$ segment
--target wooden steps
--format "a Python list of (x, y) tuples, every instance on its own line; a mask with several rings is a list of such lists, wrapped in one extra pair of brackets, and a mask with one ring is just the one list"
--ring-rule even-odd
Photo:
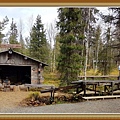
[(91, 100), (104, 99), (102, 100), (107, 99), (115, 99), (120, 98), (120, 95), (110, 95), (112, 96), (108, 95), (110, 96), (98, 96), (86, 97), (82, 97), (83, 99), (87, 100)]

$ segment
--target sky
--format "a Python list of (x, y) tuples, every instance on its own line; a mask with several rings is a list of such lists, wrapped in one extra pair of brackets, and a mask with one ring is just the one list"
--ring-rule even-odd
[[(27, 36), (29, 33), (30, 28), (35, 22), (36, 18), (38, 14), (41, 15), (41, 19), (43, 24), (44, 24), (45, 30), (47, 25), (48, 24), (54, 22), (56, 19), (57, 21), (58, 12), (57, 14), (58, 7), (0, 7), (0, 20), (1, 22), (6, 15), (9, 19), (9, 25), (7, 26), (10, 26), (11, 21), (12, 23), (12, 18), (14, 18), (14, 22), (18, 23), (17, 24), (18, 29), (19, 29), (20, 19), (22, 20), (23, 24), (23, 36), (26, 37), (27, 37)], [(106, 7), (97, 7), (97, 8), (105, 13), (107, 12)]]
[[(57, 19), (57, 9), (59, 8), (55, 7), (0, 7), (0, 21), (2, 21), (5, 16), (7, 16), (9, 20), (9, 24), (8, 25), (9, 27), (12, 21), (12, 18), (14, 18), (14, 22), (17, 23), (17, 26), (19, 30), (20, 23), (20, 19), (22, 20), (23, 28), (23, 36), (26, 37), (29, 35), (30, 28), (35, 22), (37, 15), (41, 15), (41, 19), (43, 24), (44, 24), (44, 28), (45, 26), (46, 28), (47, 24), (51, 23)], [(6, 30), (7, 32), (7, 29)]]
[(22, 19), (27, 20), (31, 15), (32, 17), (32, 14), (35, 19), (38, 14), (41, 15), (43, 23), (49, 22), (56, 18), (57, 18), (57, 7), (0, 7), (0, 18), (6, 16), (8, 16), (9, 20), (10, 19), (14, 18), (16, 21), (21, 18)]

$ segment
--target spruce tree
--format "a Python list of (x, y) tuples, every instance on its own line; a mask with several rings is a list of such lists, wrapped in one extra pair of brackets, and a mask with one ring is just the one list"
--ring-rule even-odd
[(114, 57), (112, 47), (110, 46), (113, 46), (111, 45), (115, 43), (114, 38), (114, 28), (113, 24), (114, 22), (114, 18), (112, 14), (111, 13), (110, 8), (109, 11), (107, 15), (101, 14), (102, 19), (104, 20), (105, 26), (106, 26), (105, 31), (103, 35), (104, 40), (103, 41), (103, 47), (99, 55), (99, 60), (103, 62), (99, 63), (99, 67), (100, 65), (99, 69), (102, 73), (102, 74), (106, 75), (110, 73), (114, 65), (113, 60), (113, 58), (114, 60), (113, 55)]
[(9, 20), (7, 16), (1, 21), (0, 22), (0, 43), (4, 42), (3, 41), (4, 36), (5, 38), (5, 34), (3, 32), (5, 29), (6, 24), (7, 25)]
[(120, 59), (120, 48), (119, 50), (120, 46), (120, 7), (117, 7), (113, 8), (109, 8), (110, 11), (112, 11), (112, 20), (113, 18), (112, 24), (113, 24), (115, 28), (114, 27), (114, 31), (112, 35), (113, 36), (112, 41), (112, 48), (116, 48), (111, 50), (114, 50), (112, 51), (113, 53), (113, 57), (114, 61), (117, 61), (115, 62), (114, 63), (114, 67), (117, 68), (119, 64), (119, 62), (118, 62)]
[(120, 43), (120, 7), (115, 7), (117, 8), (110, 8), (108, 9), (112, 10), (113, 16), (112, 15), (113, 19), (113, 23), (115, 26), (115, 31), (114, 35), (115, 35), (119, 43)]
[(10, 44), (14, 44), (18, 43), (17, 39), (18, 35), (18, 32), (17, 27), (15, 22), (14, 24), (14, 19), (12, 17), (12, 22), (10, 26), (10, 29), (9, 34), (10, 34), (9, 38), (9, 42)]
[(83, 58), (81, 58), (81, 52), (83, 48), (82, 44), (84, 37), (83, 30), (84, 26), (83, 22), (81, 18), (81, 10), (78, 8), (59, 8), (58, 12), (58, 16), (59, 20), (57, 23), (57, 27), (58, 27), (60, 31), (59, 36), (60, 34), (60, 41), (59, 39), (60, 45), (60, 54), (58, 60), (58, 71), (60, 72), (61, 76), (61, 85), (69, 85), (71, 81), (79, 79), (78, 78), (79, 73), (80, 75), (81, 66), (82, 68), (81, 62)]
[(36, 19), (36, 21), (32, 28), (32, 30), (30, 34), (30, 56), (34, 58), (43, 62), (47, 62), (48, 64), (49, 57), (48, 59), (49, 55), (49, 45), (47, 41), (45, 32), (44, 27), (43, 23), (42, 25), (41, 17), (39, 14)]

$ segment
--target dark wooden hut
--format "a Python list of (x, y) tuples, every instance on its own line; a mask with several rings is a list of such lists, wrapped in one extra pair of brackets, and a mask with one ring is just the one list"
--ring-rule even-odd
[(27, 56), (15, 51), (11, 49), (8, 49), (8, 50), (0, 52), (0, 79), (3, 80), (7, 77), (8, 77), (11, 82), (11, 84), (26, 84), (24, 83), (33, 84), (38, 84), (42, 83), (43, 80), (42, 73), (45, 66), (49, 66), (48, 65), (44, 63)]

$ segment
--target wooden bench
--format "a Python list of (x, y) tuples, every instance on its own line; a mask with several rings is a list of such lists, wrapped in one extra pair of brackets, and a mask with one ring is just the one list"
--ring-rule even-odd
[(51, 94), (50, 99), (50, 103), (54, 102), (54, 97), (55, 91), (63, 91), (71, 89), (75, 88), (74, 89), (79, 85), (75, 85), (71, 86), (67, 86), (61, 87), (56, 88), (52, 86), (50, 88), (39, 91), (42, 93), (50, 92)]
[(46, 89), (50, 89), (52, 86), (54, 88), (56, 86), (52, 85), (40, 84), (24, 84), (24, 86), (28, 88), (28, 90), (31, 88), (35, 88), (40, 89), (38, 88)]
[(43, 93), (50, 92), (51, 93), (50, 98), (50, 103), (51, 105), (53, 101), (54, 103), (54, 98), (55, 88), (51, 87), (52, 88), (42, 90), (39, 92)]

